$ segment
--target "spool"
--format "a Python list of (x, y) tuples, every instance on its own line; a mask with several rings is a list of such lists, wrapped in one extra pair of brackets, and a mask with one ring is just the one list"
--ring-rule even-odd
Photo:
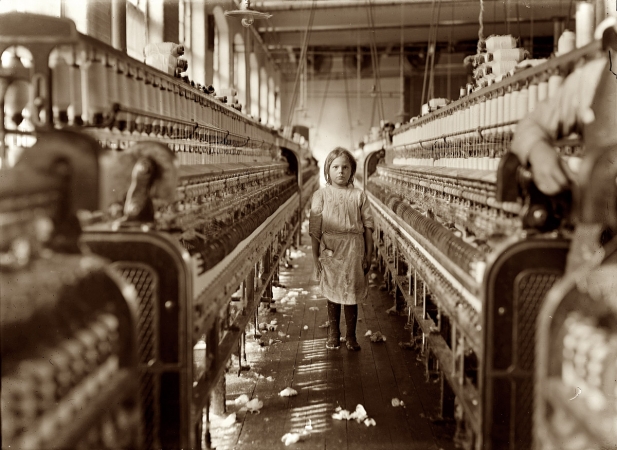
[(68, 109), (71, 103), (71, 88), (70, 83), (71, 79), (70, 70), (71, 66), (70, 62), (71, 56), (65, 51), (58, 48), (50, 55), (50, 65), (52, 73), (52, 102), (53, 120), (56, 125), (62, 125), (68, 123)]
[[(142, 96), (144, 103), (145, 111), (151, 114), (156, 112), (156, 106), (157, 100), (156, 93), (154, 85), (154, 77), (148, 70), (144, 74), (144, 92)], [(153, 119), (150, 117), (146, 117), (144, 121), (144, 134), (149, 136), (152, 131)]]
[(103, 121), (104, 114), (109, 108), (107, 86), (107, 71), (105, 62), (103, 60), (103, 55), (99, 53), (95, 50), (91, 50), (88, 60), (81, 66), (83, 111), (82, 118), (85, 114), (85, 122), (90, 125), (99, 126)]
[(575, 49), (576, 45), (576, 37), (575, 33), (569, 30), (564, 30), (560, 37), (558, 41), (558, 45), (557, 56), (565, 54)]
[(512, 61), (519, 62), (523, 60), (525, 56), (525, 50), (522, 48), (513, 48), (511, 49), (498, 49), (494, 51), (493, 56), (493, 61)]
[[(519, 98), (520, 92), (516, 89), (511, 92), (510, 103), (510, 118), (509, 116), (510, 121), (519, 121), (518, 114), (518, 108)], [(514, 124), (510, 126), (511, 131), (515, 131), (517, 125)]]
[(585, 1), (577, 3), (576, 14), (576, 47), (580, 48), (585, 46), (592, 42), (595, 28), (595, 17), (594, 4)]
[[(170, 108), (168, 90), (167, 86), (168, 82), (167, 80), (161, 79), (160, 89), (159, 93), (160, 103), (159, 102), (160, 108), (159, 114), (162, 116), (167, 117), (169, 116)], [(167, 136), (167, 122), (161, 119), (159, 126), (159, 132), (161, 136)]]
[(538, 100), (538, 84), (533, 83), (529, 87), (528, 109), (528, 112), (531, 113), (536, 107)]
[(500, 125), (497, 129), (498, 133), (503, 131), (503, 127), (501, 125), (505, 122), (504, 115), (505, 97), (506, 96), (501, 93), (499, 94), (496, 100), (496, 125)]
[(562, 83), (563, 83), (563, 77), (557, 72), (556, 72), (550, 76), (548, 82), (548, 97), (550, 98), (554, 97)]
[[(30, 104), (30, 83), (23, 79), (15, 79), (9, 84), (5, 93), (4, 104), (5, 117), (9, 119), (12, 123), (15, 129), (21, 124), (24, 119), (22, 112)], [(15, 70), (17, 73), (25, 69), (25, 67), (16, 53), (8, 52), (8, 59), (2, 64), (2, 68), (10, 70)]]
[(81, 69), (77, 63), (77, 59), (74, 55), (73, 63), (69, 69), (70, 79), (70, 105), (67, 111), (69, 121), (69, 125), (78, 126), (83, 125), (82, 114), (82, 100), (81, 77)]
[(499, 121), (498, 116), (498, 98), (501, 96), (495, 95), (489, 100), (490, 112), (489, 125), (493, 127), (492, 132), (494, 133), (496, 130), (495, 126), (498, 125)]
[[(122, 61), (117, 60), (117, 80), (116, 80), (118, 96), (118, 103), (123, 106), (127, 106), (127, 101), (129, 98), (129, 84), (127, 74), (128, 69), (126, 64)], [(128, 116), (126, 112), (119, 112), (116, 116), (116, 120), (114, 127), (121, 131), (127, 127), (128, 120)]]
[(511, 111), (511, 92), (507, 91), (504, 95), (503, 102), (503, 123), (506, 123), (512, 120)]
[(542, 102), (548, 98), (548, 81), (547, 79), (543, 79), (538, 85), (538, 102)]
[[(143, 78), (139, 79), (139, 72), (137, 67), (130, 67), (129, 70), (130, 77), (129, 79), (131, 107), (135, 108), (143, 112), (144, 109), (142, 101), (142, 89), (141, 85), (144, 81)], [(134, 133), (140, 134), (143, 130), (143, 126), (144, 120), (142, 114), (135, 114), (133, 118), (135, 124)]]
[(486, 114), (486, 110), (488, 106), (488, 104), (486, 100), (486, 97), (482, 97), (478, 103), (478, 107), (480, 110), (480, 121), (477, 126), (483, 127), (487, 126), (486, 125), (488, 114)]
[(516, 46), (516, 40), (513, 36), (509, 35), (504, 35), (502, 36), (491, 36), (486, 39), (486, 48), (489, 53), (493, 53), (497, 50), (502, 49), (514, 49)]
[(519, 93), (517, 104), (517, 111), (516, 120), (520, 120), (526, 116), (528, 112), (529, 98), (529, 91), (527, 87), (524, 87)]

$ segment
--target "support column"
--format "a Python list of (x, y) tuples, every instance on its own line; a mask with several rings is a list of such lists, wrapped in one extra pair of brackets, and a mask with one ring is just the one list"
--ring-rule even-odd
[(405, 297), (404, 296), (399, 287), (397, 283), (395, 281), (395, 301), (396, 311), (399, 312), (403, 311), (406, 305)]
[(254, 306), (254, 298), (255, 288), (254, 284), (255, 276), (255, 267), (249, 273), (246, 278), (244, 282), (244, 291), (245, 303), (246, 307), (250, 309)]
[[(211, 435), (210, 430), (210, 419), (209, 421), (210, 407), (209, 400), (208, 400), (205, 405), (204, 410), (205, 424), (203, 432), (205, 435), (205, 448), (207, 449), (211, 449), (212, 447)], [(199, 444), (199, 448), (201, 448), (201, 441)]]
[(195, 445), (197, 449), (202, 449), (202, 443), (204, 436), (204, 428), (203, 426), (204, 416), (206, 409), (204, 408), (201, 412), (200, 418), (201, 419), (196, 422), (194, 430), (195, 438), (194, 436), (195, 441)]
[(455, 396), (454, 392), (451, 387), (447, 381), (443, 371), (441, 373), (441, 396), (440, 400), (441, 412), (441, 417), (444, 419), (454, 419), (455, 407)]
[(225, 402), (226, 396), (226, 384), (225, 373), (223, 373), (211, 392), (210, 398), (211, 412), (219, 416), (223, 416), (226, 412), (226, 406)]

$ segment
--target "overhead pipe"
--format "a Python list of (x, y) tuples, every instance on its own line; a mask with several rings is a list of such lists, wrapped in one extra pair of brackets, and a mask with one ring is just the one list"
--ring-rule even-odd
[[(312, 0), (296, 0), (292, 1), (270, 0), (265, 0), (261, 1), (256, 1), (252, 2), (253, 8), (264, 11), (289, 11), (310, 9), (313, 2)], [(354, 8), (369, 6), (369, 0), (322, 0), (314, 2), (316, 9)], [(370, 0), (370, 4), (374, 7), (410, 5), (431, 5), (433, 0)], [(455, 3), (459, 5), (463, 4), (478, 5), (478, 0), (442, 0), (442, 3)]]
[[(310, 10), (313, 0), (295, 0), (291, 1), (285, 0), (264, 0), (260, 1), (254, 1), (251, 3), (253, 8), (266, 12), (283, 11)], [(315, 0), (315, 9), (357, 8), (369, 6), (369, 0)], [(374, 7), (381, 7), (406, 5), (421, 6), (431, 6), (434, 0), (370, 0), (370, 4)], [(453, 3), (457, 6), (479, 6), (478, 0), (442, 0), (442, 6)], [(560, 5), (562, 0), (542, 0), (542, 7), (547, 7), (551, 5)], [(491, 0), (494, 2), (501, 2), (504, 0)]]
[[(378, 24), (371, 26), (365, 23), (360, 24), (338, 25), (313, 25), (311, 32), (344, 32), (358, 30), (370, 30), (401, 29), (401, 24)], [(280, 33), (299, 33), (303, 31), (296, 26), (271, 26), (269, 27), (262, 27), (258, 28), (259, 33), (273, 32)], [(448, 20), (439, 22), (439, 27), (451, 27), (472, 26), (477, 25), (477, 21), (457, 21)], [(418, 29), (429, 28), (430, 24), (425, 23), (421, 24), (411, 24), (403, 24), (402, 28), (407, 29)], [(534, 24), (553, 23), (553, 18), (547, 19), (534, 20)], [(497, 21), (493, 22), (484, 22), (484, 26), (498, 25), (502, 25), (505, 21)], [(508, 21), (516, 23), (516, 19), (508, 19)], [(531, 21), (520, 21), (521, 24), (529, 23)]]

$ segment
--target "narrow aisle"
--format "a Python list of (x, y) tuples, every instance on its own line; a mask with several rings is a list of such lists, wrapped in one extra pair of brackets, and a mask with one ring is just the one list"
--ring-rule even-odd
[[(362, 351), (348, 352), (343, 344), (340, 350), (326, 350), (327, 320), (326, 299), (321, 296), (315, 283), (310, 281), (312, 266), (311, 250), (305, 224), (301, 248), (293, 250), (289, 268), (281, 266), (280, 283), (282, 287), (274, 289), (274, 310), (260, 309), (259, 324), (270, 327), (256, 340), (252, 331), (247, 336), (247, 357), (250, 369), (237, 376), (237, 360), (227, 377), (227, 411), (223, 417), (212, 417), (212, 446), (220, 450), (304, 448), (309, 449), (376, 449), (448, 450), (453, 449), (452, 437), (454, 425), (430, 421), (439, 413), (439, 385), (425, 380), (424, 365), (416, 351), (400, 348), (399, 342), (409, 341), (409, 332), (404, 329), (406, 318), (386, 313), (393, 303), (392, 297), (380, 289), (382, 279), (379, 273), (372, 281), (368, 301), (360, 305), (357, 335)], [(354, 420), (335, 420), (332, 416), (338, 407), (354, 412), (358, 404), (363, 405), (369, 417), (375, 420), (376, 426), (367, 426)], [(256, 403), (255, 398), (264, 403), (258, 413), (249, 412), (242, 399), (243, 394)], [(281, 438), (287, 433), (301, 433), (301, 441), (286, 447)], [(382, 332), (387, 341), (374, 343), (365, 335), (368, 330)], [(278, 395), (286, 388), (293, 388), (298, 395), (287, 397)], [(392, 399), (400, 399), (405, 407), (393, 407)]]

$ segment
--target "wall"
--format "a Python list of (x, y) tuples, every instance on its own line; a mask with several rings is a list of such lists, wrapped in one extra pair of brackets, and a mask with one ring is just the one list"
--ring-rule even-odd
[[(308, 126), (310, 130), (310, 144), (314, 155), (319, 161), (323, 161), (328, 153), (338, 145), (351, 150), (361, 141), (370, 129), (371, 125), (378, 126), (380, 118), (379, 113), (378, 98), (370, 96), (370, 91), (373, 84), (373, 79), (362, 79), (360, 86), (360, 99), (357, 98), (357, 79), (347, 79), (347, 90), (343, 79), (332, 80), (323, 80), (309, 81), (307, 96), (306, 111), (296, 114), (293, 124)], [(399, 109), (399, 79), (395, 78), (381, 79), (384, 110), (386, 119), (393, 119)], [(287, 103), (293, 94), (293, 81), (282, 84), (282, 101), (287, 104), (283, 111), (282, 122), (286, 123), (289, 107)], [(347, 103), (345, 96), (346, 90), (350, 96)]]
[[(310, 130), (310, 145), (316, 159), (323, 161), (329, 152), (338, 145), (351, 150), (370, 133), (371, 127), (379, 127), (380, 123), (379, 98), (370, 94), (374, 83), (372, 78), (361, 78), (358, 100), (358, 79), (351, 77), (344, 81), (335, 61), (328, 83), (327, 79), (308, 80), (306, 109), (295, 114), (292, 124), (308, 126)], [(382, 71), (391, 75), (381, 79), (381, 89), (383, 101), (384, 119), (393, 123), (400, 121), (400, 100), (401, 82), (399, 76), (392, 76), (396, 71), (389, 70), (397, 58), (383, 58), (381, 64)], [(407, 117), (417, 116), (420, 112), (424, 74), (407, 66), (405, 72), (405, 91)], [(453, 100), (458, 98), (460, 86), (464, 86), (468, 78), (462, 64), (449, 75), (450, 96)], [(282, 124), (286, 124), (295, 82), (291, 80), (282, 85)], [(434, 77), (435, 98), (448, 97), (448, 76), (441, 68)], [(298, 98), (296, 108), (303, 102)], [(350, 95), (347, 102), (345, 94)]]

